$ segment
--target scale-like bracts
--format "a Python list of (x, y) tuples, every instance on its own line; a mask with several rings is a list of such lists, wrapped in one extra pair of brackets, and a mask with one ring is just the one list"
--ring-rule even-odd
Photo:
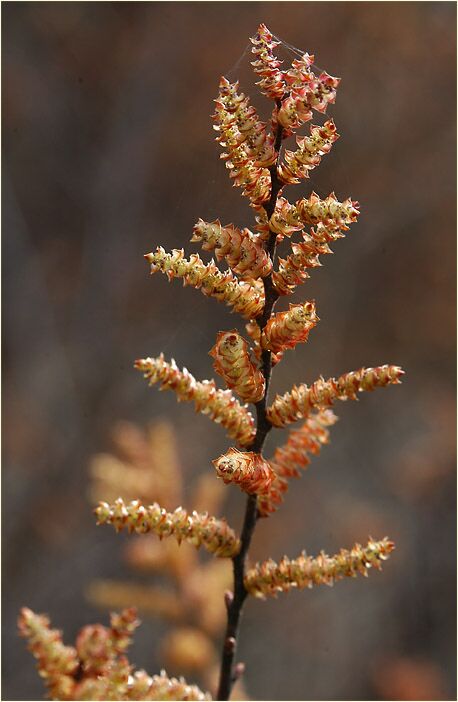
[(149, 358), (137, 360), (134, 365), (136, 369), (142, 372), (150, 385), (161, 383), (161, 390), (171, 389), (176, 393), (178, 401), (193, 401), (197, 412), (207, 415), (212, 420), (225, 428), (229, 436), (237, 441), (243, 446), (249, 445), (253, 440), (255, 434), (254, 419), (252, 415), (233, 395), (232, 391), (216, 389), (214, 380), (197, 381), (187, 369), (179, 370), (173, 358), (171, 363), (166, 363), (162, 352), (158, 358)]
[(256, 208), (269, 199), (271, 190), (271, 178), (268, 168), (277, 158), (272, 135), (266, 133), (265, 124), (260, 121), (254, 108), (249, 105), (249, 99), (242, 93), (237, 93), (238, 83), (232, 84), (222, 76), (220, 83), (218, 97), (215, 101), (216, 107), (213, 118), (215, 122), (214, 129), (219, 132), (217, 140), (225, 150), (220, 157), (226, 160), (226, 166), (229, 170), (230, 177), (234, 180), (234, 186), (243, 187), (243, 195), (247, 196)]
[(241, 452), (234, 448), (230, 448), (228, 451), (217, 459), (213, 461), (217, 475), (227, 484), (231, 483), (238, 485), (245, 493), (258, 495), (268, 493), (272, 483), (275, 478), (275, 474), (271, 466), (260, 454), (252, 452)]
[(319, 252), (317, 247), (313, 243), (309, 238), (307, 241), (291, 244), (292, 252), (286, 259), (278, 258), (278, 269), (272, 273), (272, 284), (279, 295), (288, 295), (293, 293), (297, 285), (303, 283), (309, 276), (307, 269), (313, 268), (321, 266), (318, 256), (323, 253), (333, 253), (327, 245), (321, 246)]
[(152, 532), (162, 538), (166, 536), (173, 536), (180, 543), (184, 540), (197, 547), (202, 546), (208, 551), (220, 557), (232, 557), (239, 551), (240, 541), (224, 519), (217, 519), (206, 514), (194, 511), (190, 514), (180, 506), (172, 512), (168, 512), (156, 503), (145, 506), (137, 499), (126, 504), (120, 497), (112, 505), (101, 501), (95, 511), (98, 524), (112, 524), (117, 532), (125, 528), (130, 532), (141, 534)]
[(79, 666), (79, 662), (76, 649), (72, 646), (64, 645), (61, 631), (50, 628), (50, 619), (45, 615), (37, 614), (25, 606), (21, 611), (18, 621), (19, 635), (28, 639), (28, 647), (37, 661), (38, 673), (45, 681), (51, 699), (60, 700), (74, 699), (71, 696), (75, 682), (74, 676)]
[(330, 410), (322, 410), (307, 418), (303, 425), (297, 430), (290, 432), (286, 443), (275, 451), (273, 458), (268, 461), (277, 475), (268, 493), (259, 497), (258, 502), (258, 510), (262, 516), (267, 516), (278, 509), (283, 500), (283, 496), (288, 488), (288, 479), (292, 477), (297, 478), (301, 475), (301, 470), (305, 470), (311, 461), (308, 454), (319, 455), (322, 445), (329, 443), (329, 427), (337, 421), (337, 416)]
[(299, 218), (303, 225), (316, 225), (320, 223), (330, 229), (347, 230), (349, 224), (355, 222), (359, 214), (359, 203), (348, 198), (344, 202), (339, 202), (336, 198), (334, 193), (330, 193), (323, 201), (314, 191), (309, 198), (302, 198), (295, 203), (295, 208)]
[(254, 234), (247, 228), (241, 230), (231, 224), (222, 227), (220, 220), (209, 222), (199, 219), (193, 229), (192, 243), (202, 241), (202, 249), (215, 252), (217, 260), (225, 259), (232, 271), (242, 278), (247, 279), (254, 279), (268, 276), (272, 269), (272, 262), (269, 255), (264, 248), (262, 236)]
[(309, 171), (318, 166), (321, 161), (322, 156), (330, 151), (334, 142), (339, 138), (333, 120), (328, 120), (321, 126), (312, 125), (310, 129), (310, 135), (303, 137), (296, 137), (296, 142), (298, 147), (296, 151), (286, 150), (284, 154), (284, 161), (278, 165), (278, 174), (281, 181), (286, 184), (292, 184), (299, 183), (300, 179), (309, 178)]
[(395, 547), (394, 543), (386, 537), (378, 542), (370, 539), (364, 548), (358, 543), (350, 550), (342, 549), (335, 555), (331, 557), (322, 551), (318, 556), (314, 558), (306, 555), (304, 551), (297, 559), (291, 560), (286, 556), (282, 558), (279, 564), (270, 559), (248, 570), (244, 580), (245, 587), (249, 593), (263, 599), (266, 595), (275, 596), (280, 592), (286, 592), (293, 588), (301, 589), (311, 588), (315, 585), (325, 584), (331, 586), (337, 581), (347, 577), (355, 577), (359, 574), (367, 578), (369, 569), (381, 570), (381, 565), (389, 556)]
[(286, 349), (293, 349), (298, 343), (307, 341), (310, 330), (316, 325), (319, 320), (316, 314), (315, 303), (313, 301), (302, 303), (289, 305), (289, 310), (275, 314), (268, 321), (263, 331), (261, 338), (261, 345), (263, 349), (267, 349), (277, 353)]
[(357, 399), (357, 393), (364, 391), (371, 391), (378, 387), (383, 387), (390, 384), (399, 384), (404, 371), (398, 366), (392, 365), (384, 365), (376, 368), (365, 368), (345, 374), (336, 379), (332, 378), (325, 380), (321, 378), (314, 382), (310, 387), (305, 384), (294, 386), (291, 391), (281, 396), (277, 395), (274, 401), (267, 411), (267, 417), (274, 426), (281, 427), (308, 416), (313, 409), (325, 408), (333, 405), (336, 400)]
[(315, 58), (305, 53), (301, 59), (297, 59), (292, 62), (292, 68), (285, 74), (285, 78), (290, 88), (290, 95), (283, 101), (277, 116), (278, 122), (287, 129), (295, 129), (312, 118), (312, 109), (324, 114), (329, 103), (334, 103), (336, 95), (336, 90), (341, 79), (330, 76), (327, 72), (323, 72), (317, 77), (310, 68)]
[(150, 676), (143, 670), (135, 671), (131, 676), (129, 688), (129, 699), (134, 700), (144, 700), (181, 701), (210, 702), (212, 698), (209, 693), (204, 693), (195, 685), (189, 685), (183, 677), (178, 678), (168, 677), (163, 669), (159, 675)]
[(184, 284), (200, 289), (206, 295), (225, 303), (246, 318), (256, 317), (261, 313), (264, 305), (264, 296), (262, 287), (251, 283), (238, 281), (231, 271), (221, 272), (213, 261), (206, 265), (197, 254), (191, 254), (189, 260), (184, 257), (184, 250), (173, 249), (171, 253), (167, 253), (160, 245), (155, 251), (145, 255), (146, 260), (151, 264), (151, 272), (161, 271), (166, 274), (170, 282), (175, 278), (182, 278)]
[(265, 123), (261, 122), (254, 107), (250, 104), (250, 100), (242, 93), (238, 93), (239, 82), (232, 84), (223, 76), (220, 81), (218, 98), (216, 99), (215, 130), (221, 132), (221, 136), (216, 139), (224, 146), (237, 147), (242, 146), (246, 157), (254, 161), (256, 166), (267, 167), (275, 163), (276, 155), (273, 137), (265, 131)]
[[(256, 218), (257, 224), (256, 229), (264, 238), (269, 231), (277, 233), (277, 242), (281, 242), (284, 237), (290, 237), (294, 232), (299, 231), (310, 225), (314, 225), (316, 229), (312, 229), (308, 236), (304, 234), (304, 240), (312, 239), (314, 243), (319, 244), (333, 241), (344, 236), (343, 232), (349, 229), (348, 225), (356, 221), (359, 211), (359, 203), (348, 198), (343, 202), (339, 202), (332, 193), (322, 201), (314, 191), (309, 198), (303, 198), (292, 205), (285, 197), (278, 197), (273, 214), (268, 221), (264, 208), (260, 209)], [(316, 253), (329, 253), (328, 249)]]
[[(299, 231), (304, 228), (304, 224), (300, 217), (299, 213), (294, 205), (292, 205), (285, 197), (279, 197), (275, 205), (274, 211), (268, 223), (269, 229), (277, 234), (277, 241), (280, 242), (285, 236), (290, 237), (294, 232)], [(258, 217), (258, 222), (262, 223)]]
[(255, 72), (262, 79), (255, 84), (260, 86), (262, 94), (272, 99), (277, 100), (282, 99), (287, 88), (283, 73), (280, 69), (281, 63), (274, 54), (273, 49), (280, 44), (273, 40), (273, 36), (264, 24), (260, 24), (256, 35), (249, 40), (253, 43), (252, 52), (256, 57), (256, 60), (251, 62)]
[(225, 381), (228, 387), (234, 390), (243, 401), (256, 403), (261, 400), (265, 391), (265, 380), (261, 371), (255, 367), (250, 358), (247, 341), (235, 329), (228, 332), (219, 332), (215, 344), (209, 353), (214, 359), (214, 367), (216, 371)]

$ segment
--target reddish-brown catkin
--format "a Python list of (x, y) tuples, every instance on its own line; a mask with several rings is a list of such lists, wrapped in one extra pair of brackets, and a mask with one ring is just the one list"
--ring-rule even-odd
[(287, 129), (295, 129), (312, 118), (312, 110), (322, 113), (326, 112), (328, 104), (335, 102), (336, 90), (340, 82), (340, 78), (334, 78), (324, 71), (317, 77), (311, 69), (315, 57), (306, 53), (299, 59), (293, 60), (291, 69), (284, 75), (290, 89), (290, 93), (283, 101), (277, 117), (280, 124)]
[(230, 448), (226, 453), (213, 461), (218, 476), (227, 484), (231, 483), (236, 484), (245, 492), (249, 494), (264, 494), (268, 492), (272, 483), (275, 478), (275, 474), (268, 462), (259, 454), (252, 452), (241, 452), (234, 448)]
[(336, 415), (329, 409), (320, 411), (308, 417), (302, 426), (297, 430), (290, 432), (286, 444), (276, 449), (273, 457), (269, 462), (275, 472), (276, 476), (267, 494), (259, 497), (258, 502), (258, 509), (262, 517), (266, 516), (275, 511), (283, 501), (283, 497), (288, 488), (288, 479), (292, 477), (296, 478), (300, 477), (301, 471), (306, 469), (310, 462), (309, 454), (316, 455), (320, 454), (321, 446), (329, 442), (329, 427), (337, 421)]
[(209, 223), (200, 218), (194, 227), (194, 234), (191, 240), (193, 242), (202, 241), (202, 249), (209, 251), (214, 250), (218, 260), (225, 259), (232, 271), (242, 278), (248, 280), (268, 276), (272, 269), (272, 262), (263, 245), (263, 238), (258, 234), (254, 234), (247, 228), (241, 230), (231, 224), (223, 227), (218, 219)]
[(308, 588), (321, 584), (332, 585), (337, 581), (347, 577), (355, 577), (359, 574), (367, 577), (370, 567), (381, 571), (381, 563), (388, 558), (394, 547), (394, 543), (385, 538), (380, 541), (370, 540), (364, 548), (358, 543), (351, 550), (341, 549), (338, 554), (331, 557), (322, 552), (315, 558), (308, 556), (304, 553), (296, 559), (292, 560), (285, 556), (281, 560), (279, 564), (271, 559), (255, 566), (247, 572), (244, 581), (246, 589), (254, 596), (264, 598), (268, 595), (276, 596), (278, 592), (286, 592), (293, 588), (301, 589)]
[(22, 608), (18, 621), (19, 632), (22, 637), (28, 639), (28, 647), (38, 662), (39, 675), (46, 680), (46, 684), (53, 699), (69, 699), (73, 689), (74, 681), (73, 675), (78, 667), (78, 660), (75, 648), (63, 645), (62, 634), (59, 630), (51, 629), (48, 617), (37, 614), (27, 608)]
[(281, 352), (286, 349), (293, 349), (298, 343), (307, 341), (310, 330), (316, 325), (319, 320), (316, 314), (315, 304), (314, 301), (296, 304), (290, 304), (288, 310), (274, 315), (268, 320), (261, 337), (261, 345), (263, 349), (267, 349), (275, 353)]
[(193, 401), (196, 411), (206, 415), (212, 420), (225, 428), (229, 436), (233, 438), (243, 446), (248, 445), (253, 441), (255, 435), (254, 420), (252, 415), (233, 395), (231, 390), (222, 390), (216, 389), (214, 380), (197, 381), (187, 369), (179, 370), (174, 360), (168, 363), (164, 360), (163, 353), (157, 358), (149, 358), (137, 360), (134, 365), (136, 369), (140, 370), (149, 381), (150, 385), (161, 383), (161, 390), (171, 389), (176, 393), (178, 401)]
[(284, 161), (278, 165), (278, 174), (281, 181), (286, 184), (297, 184), (302, 179), (309, 178), (309, 172), (320, 164), (322, 156), (330, 151), (334, 142), (339, 138), (333, 120), (327, 120), (322, 126), (312, 125), (310, 128), (310, 136), (296, 137), (296, 143), (298, 148), (294, 151), (286, 150), (284, 154)]
[(209, 353), (214, 359), (214, 367), (216, 371), (225, 381), (228, 387), (232, 389), (246, 402), (251, 402), (255, 403), (261, 400), (265, 392), (265, 380), (261, 371), (255, 367), (250, 358), (247, 343), (235, 329), (228, 332), (219, 332), (215, 344)]
[(314, 382), (310, 387), (305, 384), (294, 386), (291, 391), (281, 396), (277, 395), (274, 401), (267, 411), (267, 417), (274, 426), (281, 427), (308, 416), (314, 408), (325, 408), (334, 404), (335, 400), (357, 399), (357, 393), (364, 391), (371, 391), (378, 387), (383, 387), (389, 384), (399, 384), (404, 371), (398, 366), (390, 365), (385, 365), (374, 368), (365, 368), (345, 374), (336, 379), (331, 377), (328, 381), (321, 378)]
[(273, 36), (264, 24), (260, 24), (256, 35), (250, 39), (253, 45), (252, 52), (257, 59), (250, 63), (260, 78), (257, 84), (264, 95), (274, 100), (281, 100), (286, 92), (287, 87), (283, 72), (280, 69), (281, 63), (274, 54), (273, 49), (280, 44), (273, 40)]
[(182, 278), (184, 284), (200, 289), (206, 295), (215, 298), (231, 307), (234, 312), (238, 312), (245, 318), (257, 317), (261, 313), (264, 305), (264, 294), (261, 286), (247, 282), (239, 282), (231, 271), (221, 272), (212, 260), (209, 264), (204, 264), (198, 254), (191, 254), (189, 260), (185, 258), (183, 249), (173, 249), (171, 253), (166, 253), (162, 247), (158, 247), (156, 251), (145, 255), (145, 257), (151, 265), (151, 272), (161, 271), (167, 275), (169, 281), (175, 278)]

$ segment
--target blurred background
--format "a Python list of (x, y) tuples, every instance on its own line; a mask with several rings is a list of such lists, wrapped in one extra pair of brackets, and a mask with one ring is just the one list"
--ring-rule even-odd
[[(288, 493), (285, 508), (259, 525), (252, 547), (252, 559), (328, 551), (388, 535), (398, 547), (381, 574), (264, 601), (248, 601), (243, 618), (239, 656), (248, 666), (243, 684), (251, 700), (456, 699), (455, 344), (455, 138), (456, 5), (451, 2), (118, 2), (21, 3), (3, 2), (3, 511), (3, 584), (4, 700), (41, 699), (44, 691), (30, 655), (16, 633), (16, 615), (23, 604), (48, 614), (70, 644), (83, 624), (108, 621), (108, 612), (86, 597), (95, 579), (124, 579), (132, 576), (121, 551), (129, 539), (93, 522), (89, 467), (94, 454), (112, 452), (113, 428), (120, 419), (141, 427), (168, 418), (173, 424), (184, 481), (181, 499), (188, 508), (197, 475), (212, 474), (211, 460), (229, 447), (223, 431), (167, 393), (157, 394), (132, 367), (133, 359), (162, 352), (201, 379), (213, 376), (209, 351), (219, 330), (244, 326), (222, 305), (159, 275), (150, 277), (142, 255), (159, 245), (198, 250), (189, 240), (198, 217), (254, 227), (253, 213), (227, 177), (210, 119), (220, 74), (239, 80), (267, 120), (269, 101), (255, 96), (246, 44), (261, 21), (287, 43), (315, 55), (318, 66), (343, 79), (330, 112), (342, 137), (306, 184), (284, 191), (290, 199), (334, 191), (339, 199), (351, 196), (362, 204), (359, 221), (291, 300), (316, 299), (320, 321), (306, 344), (287, 354), (273, 376), (273, 391), (371, 365), (394, 363), (406, 368), (404, 383), (334, 408), (341, 419), (331, 431), (331, 442)], [(166, 663), (160, 642), (169, 630), (168, 622), (144, 612), (130, 657), (153, 674)], [(245, 497), (229, 487), (221, 511), (236, 529), (241, 523)], [(269, 438), (266, 456), (286, 437), (279, 431)], [(144, 583), (155, 585), (159, 574), (142, 575)], [(295, 56), (282, 45), (281, 56), (288, 63)]]

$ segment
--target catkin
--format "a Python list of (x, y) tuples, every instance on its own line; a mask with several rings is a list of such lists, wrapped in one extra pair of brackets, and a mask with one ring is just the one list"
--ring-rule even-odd
[(236, 484), (245, 492), (249, 494), (264, 494), (268, 492), (272, 483), (275, 478), (275, 474), (270, 465), (261, 455), (253, 452), (241, 452), (234, 448), (230, 448), (226, 453), (213, 461), (218, 476), (227, 484), (231, 483)]
[(371, 391), (378, 387), (383, 387), (389, 384), (399, 384), (404, 371), (398, 366), (390, 365), (386, 365), (374, 368), (361, 368), (360, 370), (347, 373), (336, 379), (332, 378), (326, 381), (321, 377), (309, 387), (305, 384), (294, 386), (291, 391), (281, 396), (277, 395), (274, 401), (267, 411), (267, 417), (274, 426), (281, 427), (296, 421), (301, 418), (307, 417), (314, 408), (325, 408), (334, 404), (335, 400), (357, 399), (357, 393), (364, 391)]
[(359, 574), (367, 578), (370, 567), (381, 571), (381, 563), (388, 558), (394, 547), (394, 543), (385, 538), (380, 541), (374, 541), (370, 539), (364, 548), (358, 543), (350, 550), (342, 549), (335, 555), (331, 557), (322, 552), (315, 558), (309, 557), (304, 553), (296, 559), (292, 560), (285, 556), (281, 560), (279, 564), (270, 559), (250, 569), (246, 574), (244, 581), (245, 586), (249, 593), (257, 597), (276, 596), (278, 592), (286, 592), (294, 588), (300, 589), (311, 588), (315, 585), (324, 584), (332, 586), (335, 582), (346, 577), (355, 577)]
[(276, 353), (289, 349), (293, 349), (299, 342), (304, 342), (307, 340), (310, 330), (316, 325), (319, 320), (316, 314), (315, 305), (314, 301), (297, 304), (290, 304), (288, 310), (274, 315), (268, 320), (261, 337), (261, 347)]
[(214, 367), (216, 371), (225, 381), (228, 387), (232, 389), (246, 402), (259, 402), (265, 394), (265, 380), (263, 374), (251, 361), (248, 350), (248, 344), (235, 329), (228, 332), (219, 332), (215, 344), (209, 353), (214, 359)]
[(158, 358), (138, 359), (133, 366), (142, 372), (151, 385), (160, 382), (162, 390), (170, 389), (176, 393), (178, 401), (193, 401), (196, 411), (206, 415), (212, 420), (225, 428), (229, 436), (233, 438), (243, 446), (250, 444), (254, 438), (255, 432), (253, 416), (233, 395), (231, 390), (224, 390), (216, 389), (214, 380), (197, 381), (187, 369), (179, 370), (174, 360), (169, 363), (164, 360), (164, 355), (160, 354)]
[(247, 282), (241, 282), (237, 280), (231, 271), (221, 272), (212, 260), (209, 264), (204, 264), (197, 254), (191, 254), (189, 260), (185, 258), (183, 249), (173, 249), (171, 253), (166, 253), (162, 247), (158, 247), (156, 251), (145, 255), (145, 257), (151, 265), (151, 272), (161, 271), (166, 274), (170, 282), (174, 278), (182, 278), (184, 285), (189, 285), (197, 289), (201, 289), (204, 294), (225, 303), (246, 318), (257, 317), (262, 311), (264, 304), (263, 288)]
[(264, 249), (262, 236), (254, 234), (247, 228), (241, 230), (231, 225), (222, 226), (219, 220), (208, 223), (200, 218), (194, 227), (194, 234), (191, 240), (193, 242), (202, 241), (202, 249), (209, 251), (214, 250), (217, 260), (225, 259), (231, 270), (243, 279), (254, 279), (267, 276), (272, 271), (272, 262), (269, 255)]
[(197, 547), (202, 546), (209, 552), (221, 557), (232, 557), (237, 553), (241, 544), (225, 520), (210, 517), (207, 513), (188, 512), (179, 506), (174, 512), (168, 512), (155, 503), (145, 506), (138, 499), (126, 504), (120, 497), (112, 505), (101, 501), (95, 511), (99, 524), (112, 524), (118, 532), (127, 527), (129, 532), (135, 532), (139, 534), (153, 532), (161, 538), (165, 536), (174, 536), (180, 544), (183, 539)]

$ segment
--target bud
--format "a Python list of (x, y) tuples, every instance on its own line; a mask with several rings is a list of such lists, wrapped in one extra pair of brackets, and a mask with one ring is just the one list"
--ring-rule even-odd
[(259, 454), (251, 452), (241, 452), (234, 448), (230, 448), (227, 453), (221, 456), (213, 462), (218, 476), (227, 484), (231, 483), (236, 484), (245, 492), (249, 494), (263, 494), (267, 493), (275, 477), (275, 474), (268, 462)]

